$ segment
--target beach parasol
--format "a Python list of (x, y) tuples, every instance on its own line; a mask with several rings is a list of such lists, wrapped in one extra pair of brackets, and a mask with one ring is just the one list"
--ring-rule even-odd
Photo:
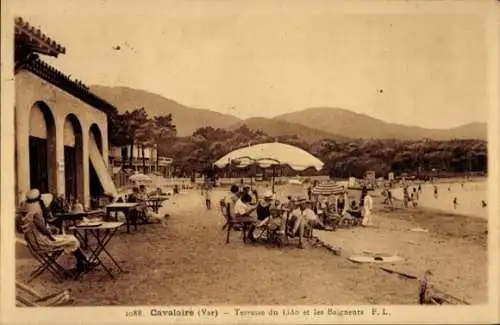
[(313, 188), (311, 193), (314, 195), (335, 195), (340, 194), (345, 190), (344, 186), (338, 184), (330, 183), (322, 183), (324, 184), (319, 184), (315, 187)]
[(324, 166), (323, 162), (306, 151), (294, 146), (277, 142), (271, 143), (264, 143), (250, 146), (232, 151), (215, 162), (215, 165), (219, 168), (223, 168), (229, 165), (243, 166), (244, 167), (251, 165), (257, 165), (262, 168), (266, 168), (273, 167), (273, 192), (274, 190), (274, 167), (286, 165), (297, 171), (302, 171), (313, 166), (318, 172)]
[(130, 182), (131, 181), (138, 182), (150, 182), (153, 180), (150, 177), (141, 173), (137, 173), (129, 177)]

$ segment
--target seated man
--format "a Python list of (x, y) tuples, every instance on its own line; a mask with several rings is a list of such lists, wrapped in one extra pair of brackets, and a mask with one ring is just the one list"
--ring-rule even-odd
[(312, 230), (313, 227), (317, 227), (320, 229), (330, 229), (323, 224), (319, 219), (312, 209), (312, 202), (304, 198), (300, 198), (296, 200), (296, 204), (298, 207), (291, 212), (289, 222), (291, 229), (289, 229), (292, 236), (299, 236), (299, 248), (304, 248), (303, 244), (303, 240), (305, 230), (308, 229)]
[(243, 194), (241, 198), (238, 199), (234, 207), (235, 221), (243, 224), (243, 236), (245, 243), (247, 238), (254, 239), (249, 230), (253, 229), (251, 226), (256, 222), (255, 218), (250, 215), (257, 207), (251, 204), (252, 199), (249, 194)]
[[(230, 188), (230, 193), (229, 197), (225, 197), (221, 200), (225, 203), (225, 210), (224, 214), (227, 219), (226, 224), (221, 228), (224, 229), (227, 227), (230, 220), (234, 220), (236, 216), (235, 211), (235, 206), (240, 196), (240, 191), (238, 186), (233, 184)], [(237, 229), (236, 227), (233, 229)]]

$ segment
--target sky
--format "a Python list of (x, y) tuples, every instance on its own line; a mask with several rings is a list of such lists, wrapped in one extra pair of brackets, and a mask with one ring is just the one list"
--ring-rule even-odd
[(480, 10), (437, 10), (406, 1), (394, 1), (390, 6), (382, 2), (346, 6), (344, 2), (268, 1), (249, 2), (220, 0), (208, 1), (113, 1), (55, 1), (11, 0), (11, 13), (21, 16), (68, 49), (66, 54), (47, 61), (67, 74), (89, 85), (123, 86), (147, 90), (191, 107), (204, 108), (245, 118), (258, 116), (270, 117), (311, 107), (338, 107), (369, 115), (390, 122), (433, 128), (449, 128), (476, 121), (485, 122), (488, 117), (488, 59), (487, 26)]

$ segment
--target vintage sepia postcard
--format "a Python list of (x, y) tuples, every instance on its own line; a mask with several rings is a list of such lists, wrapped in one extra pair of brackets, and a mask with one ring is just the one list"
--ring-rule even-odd
[(499, 1), (361, 1), (100, 0), (3, 0), (1, 10), (1, 181), (0, 324), (129, 324), (320, 324), (347, 323), (490, 324), (499, 322), (499, 150)]

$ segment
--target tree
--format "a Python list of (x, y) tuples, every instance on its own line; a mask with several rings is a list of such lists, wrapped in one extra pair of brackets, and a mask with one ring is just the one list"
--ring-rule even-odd
[(124, 115), (129, 125), (129, 128), (132, 139), (131, 144), (131, 149), (132, 147), (130, 158), (129, 165), (132, 166), (133, 156), (133, 151), (134, 145), (136, 141), (137, 136), (136, 134), (138, 129), (148, 121), (148, 115), (143, 106), (142, 108), (130, 112), (126, 111)]
[(155, 143), (155, 124), (153, 120), (147, 119), (143, 124), (139, 125), (134, 134), (134, 141), (137, 147), (141, 153), (142, 161), (143, 173), (146, 173), (145, 158), (145, 148), (152, 148)]
[(155, 128), (154, 139), (157, 151), (156, 156), (156, 169), (158, 169), (159, 158), (161, 146), (162, 143), (167, 146), (171, 146), (173, 141), (172, 141), (175, 137), (177, 133), (176, 126), (173, 122), (172, 115), (168, 113), (168, 115), (155, 116), (154, 119)]

